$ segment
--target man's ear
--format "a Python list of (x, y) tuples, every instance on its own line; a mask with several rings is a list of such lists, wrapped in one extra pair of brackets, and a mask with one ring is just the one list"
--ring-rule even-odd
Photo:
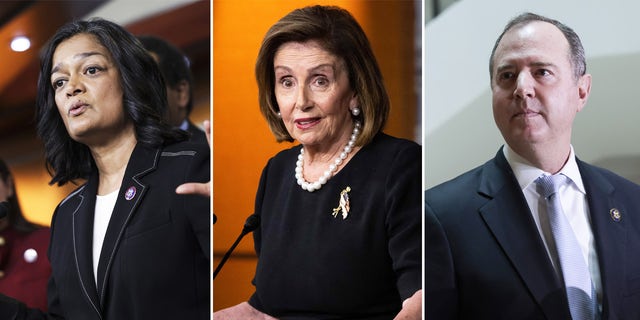
[(582, 108), (586, 105), (589, 95), (590, 95), (591, 83), (592, 78), (590, 74), (586, 74), (582, 76), (581, 76), (579, 80), (578, 81), (578, 92), (580, 103), (578, 107), (578, 112), (582, 110)]

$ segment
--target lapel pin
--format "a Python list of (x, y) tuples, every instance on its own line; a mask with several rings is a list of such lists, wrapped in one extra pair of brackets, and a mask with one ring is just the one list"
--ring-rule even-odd
[(136, 188), (133, 186), (132, 186), (128, 188), (125, 194), (125, 198), (126, 200), (130, 200), (134, 198), (136, 194)]
[(612, 218), (615, 222), (619, 222), (621, 219), (621, 214), (619, 210), (615, 208), (611, 208), (613, 209), (610, 209), (610, 214)]
[(348, 186), (343, 190), (341, 192), (339, 198), (339, 203), (338, 207), (334, 208), (332, 214), (335, 219), (339, 213), (341, 212), (343, 220), (346, 219), (350, 210), (350, 203), (349, 194), (348, 194), (351, 190), (352, 189)]

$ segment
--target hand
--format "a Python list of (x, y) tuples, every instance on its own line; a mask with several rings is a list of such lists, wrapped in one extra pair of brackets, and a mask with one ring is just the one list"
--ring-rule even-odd
[(228, 320), (226, 319), (235, 320), (239, 319), (248, 320), (278, 320), (270, 316), (257, 310), (250, 305), (246, 301), (239, 304), (213, 313), (213, 318), (216, 320)]
[[(177, 187), (175, 192), (178, 194), (195, 194), (207, 197), (211, 197), (211, 181), (205, 183), (186, 183), (181, 185)], [(207, 141), (212, 151), (211, 138), (211, 124), (209, 120), (204, 120), (203, 125), (207, 140)]]
[(418, 290), (414, 295), (404, 301), (401, 311), (397, 314), (394, 320), (417, 320), (422, 319), (422, 290)]

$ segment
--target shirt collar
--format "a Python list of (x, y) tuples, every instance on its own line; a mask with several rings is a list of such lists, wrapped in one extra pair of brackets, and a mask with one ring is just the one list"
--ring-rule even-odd
[[(505, 144), (503, 148), (504, 156), (511, 167), (522, 190), (527, 188), (539, 177), (544, 174), (547, 175), (552, 175), (536, 167), (514, 151), (507, 145)], [(582, 193), (586, 194), (577, 163), (574, 151), (573, 146), (570, 146), (570, 154), (567, 162), (559, 172), (567, 176)]]
[(188, 120), (184, 119), (186, 120), (183, 120), (183, 121), (179, 127), (181, 129), (185, 131), (187, 131), (189, 126), (189, 124)]

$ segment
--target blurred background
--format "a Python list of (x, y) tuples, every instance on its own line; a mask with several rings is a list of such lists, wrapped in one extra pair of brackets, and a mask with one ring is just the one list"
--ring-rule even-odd
[[(313, 0), (213, 0), (214, 57), (214, 139), (214, 211), (218, 219), (214, 227), (214, 260), (215, 266), (240, 233), (246, 219), (253, 211), (255, 194), (261, 172), (268, 159), (281, 150), (292, 147), (291, 143), (277, 143), (266, 122), (259, 112), (257, 87), (254, 75), (255, 60), (262, 40), (269, 27), (292, 10), (309, 5), (337, 5), (350, 11), (368, 36), (381, 69), (391, 101), (390, 116), (384, 131), (395, 136), (421, 142), (421, 80), (422, 10), (421, 1), (401, 0)], [(245, 237), (214, 281), (214, 311), (248, 300), (253, 291), (251, 283), (256, 265), (252, 234)]]
[[(50, 176), (45, 168), (42, 142), (36, 137), (34, 116), (37, 78), (39, 71), (39, 50), (61, 25), (69, 21), (94, 17), (101, 17), (123, 25), (135, 35), (153, 35), (163, 38), (181, 49), (191, 62), (195, 85), (194, 92), (194, 108), (190, 118), (197, 125), (210, 118), (211, 84), (210, 80), (211, 58), (211, 6), (210, 1), (160, 0), (114, 0), (52, 1), (48, 0), (30, 1), (11, 1), (1, 0), (0, 5), (0, 157), (4, 159), (13, 171), (20, 203), (27, 219), (42, 225), (49, 225), (53, 211), (58, 202), (77, 186), (70, 183), (62, 187), (49, 186)], [(27, 37), (31, 46), (23, 52), (12, 51), (11, 44), (16, 37)]]
[(483, 163), (494, 156), (504, 142), (493, 120), (488, 64), (493, 45), (507, 22), (519, 13), (530, 11), (561, 21), (573, 29), (581, 38), (587, 58), (587, 72), (592, 75), (591, 95), (585, 107), (577, 114), (574, 124), (572, 143), (578, 157), (582, 160), (611, 170), (635, 182), (640, 184), (640, 148), (637, 140), (640, 136), (640, 110), (636, 94), (639, 82), (637, 76), (640, 72), (640, 43), (635, 32), (640, 29), (637, 13), (640, 3), (628, 0), (594, 1), (515, 0), (509, 1), (492, 0), (478, 1), (426, 0), (428, 18), (425, 27), (425, 71), (424, 112), (425, 186), (428, 188), (452, 178)]

